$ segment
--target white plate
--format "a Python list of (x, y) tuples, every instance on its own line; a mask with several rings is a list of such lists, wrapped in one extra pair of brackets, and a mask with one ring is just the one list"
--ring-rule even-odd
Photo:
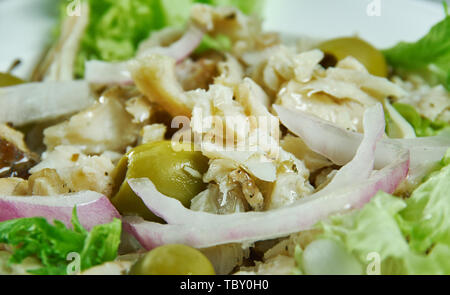
[[(401, 40), (413, 41), (424, 35), (432, 25), (443, 19), (444, 11), (440, 3), (418, 0), (267, 0), (265, 13), (266, 17), (265, 29), (278, 31), (286, 35), (308, 35), (312, 37), (325, 38), (357, 34), (380, 48), (388, 47)], [(26, 79), (30, 74), (32, 69), (51, 39), (51, 33), (54, 26), (57, 13), (57, 8), (54, 0), (0, 0), (0, 71), (5, 71), (15, 59), (22, 59), (22, 65), (13, 73)], [(367, 13), (370, 3), (372, 9)]]

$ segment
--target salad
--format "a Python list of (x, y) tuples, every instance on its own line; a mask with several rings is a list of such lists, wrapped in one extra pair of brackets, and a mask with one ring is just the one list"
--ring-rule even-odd
[(27, 82), (14, 76), (14, 67), (0, 75), (0, 274), (115, 274), (120, 275), (185, 274), (307, 274), (450, 274), (450, 14), (432, 28), (427, 35), (413, 43), (402, 42), (391, 48), (381, 50), (356, 36), (326, 40), (304, 37), (286, 45), (279, 34), (262, 30), (263, 1), (205, 0), (84, 0), (61, 4), (61, 16), (52, 45)]

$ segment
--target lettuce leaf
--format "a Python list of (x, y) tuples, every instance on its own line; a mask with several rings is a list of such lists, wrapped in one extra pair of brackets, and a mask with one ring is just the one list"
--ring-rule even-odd
[(398, 103), (394, 103), (393, 106), (413, 127), (417, 136), (420, 137), (434, 136), (440, 133), (445, 130), (450, 130), (450, 122), (431, 121), (428, 119), (421, 116), (416, 110), (413, 106), (406, 104)]
[[(187, 21), (192, 5), (196, 3), (202, 3), (214, 5), (234, 6), (249, 14), (261, 13), (264, 1), (260, 0), (248, 0), (244, 1), (230, 0), (83, 0), (88, 2), (90, 9), (90, 17), (89, 24), (82, 39), (76, 62), (75, 73), (77, 77), (82, 77), (84, 73), (84, 65), (87, 60), (120, 61), (134, 57), (140, 42), (147, 38), (151, 32), (170, 26), (182, 26)], [(204, 40), (203, 47), (211, 45), (211, 40)], [(213, 42), (213, 47), (218, 44)]]
[[(328, 221), (322, 222), (318, 225), (324, 233), (318, 239), (333, 241), (336, 249), (336, 257), (327, 257), (328, 266), (338, 260), (339, 265), (353, 265), (356, 258), (366, 274), (372, 269), (372, 258), (379, 256), (379, 272), (386, 275), (399, 274), (450, 274), (450, 209), (450, 149), (441, 163), (441, 168), (431, 174), (426, 181), (417, 188), (407, 201), (383, 192), (378, 193), (363, 209), (348, 214), (331, 217)], [(319, 265), (323, 262), (320, 255), (305, 257), (305, 254), (320, 250), (308, 248), (323, 244), (313, 242), (303, 251), (297, 251), (296, 259), (300, 268), (299, 272), (308, 274), (311, 265)], [(357, 274), (359, 269), (352, 266), (353, 271)], [(342, 248), (346, 251), (347, 255), (341, 253)], [(305, 268), (305, 258), (309, 261)], [(347, 257), (347, 261), (342, 261), (343, 257)], [(323, 268), (323, 273), (328, 270)]]
[(421, 74), (432, 84), (439, 83), (443, 85), (450, 91), (450, 17), (447, 12), (446, 18), (434, 26), (432, 28), (426, 36), (414, 43), (401, 42), (392, 48), (383, 51), (383, 52), (389, 64), (399, 71), (413, 72)]
[(67, 228), (64, 224), (59, 221), (55, 220), (53, 225), (49, 224), (46, 219), (40, 217), (15, 219), (6, 221), (0, 223), (0, 243), (6, 244), (15, 247), (9, 263), (20, 263), (26, 258), (31, 256), (39, 259), (44, 267), (34, 270), (29, 270), (30, 273), (44, 275), (60, 275), (67, 274), (67, 265), (68, 267), (67, 255), (72, 252), (80, 253), (80, 269), (84, 270), (107, 261), (115, 259), (120, 241), (121, 227), (121, 222), (118, 218), (107, 224), (94, 226), (89, 233), (83, 228), (78, 219), (74, 208), (72, 220), (73, 230)]

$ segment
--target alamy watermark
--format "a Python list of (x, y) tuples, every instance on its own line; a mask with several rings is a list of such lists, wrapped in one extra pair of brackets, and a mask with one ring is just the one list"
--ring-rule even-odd
[(75, 275), (79, 273), (81, 269), (81, 257), (79, 253), (75, 252), (69, 252), (66, 258), (67, 261), (71, 261), (70, 262), (66, 268), (66, 271), (67, 275)]
[(381, 273), (381, 258), (379, 253), (375, 252), (371, 252), (366, 256), (366, 260), (370, 263), (367, 266), (366, 270), (366, 274), (369, 275), (380, 275)]
[(66, 12), (68, 16), (81, 16), (81, 0), (67, 0), (71, 2), (67, 5), (66, 10)]
[(367, 16), (371, 17), (376, 16), (381, 16), (381, 0), (371, 0), (371, 2), (367, 5), (366, 12)]
[[(66, 12), (68, 16), (81, 16), (81, 0), (66, 0), (71, 2), (66, 6)], [(371, 0), (371, 2), (367, 5), (366, 10), (366, 14), (371, 17), (376, 16), (381, 16), (381, 0)]]

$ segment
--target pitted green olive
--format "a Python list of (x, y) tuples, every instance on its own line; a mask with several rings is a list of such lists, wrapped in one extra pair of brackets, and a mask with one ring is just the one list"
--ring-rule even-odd
[[(189, 207), (191, 199), (206, 188), (206, 184), (202, 180), (202, 174), (206, 172), (208, 168), (208, 159), (199, 152), (194, 151), (182, 150), (182, 145), (168, 141), (161, 141), (138, 146), (127, 153), (120, 161), (113, 174), (114, 183), (118, 186), (115, 190), (116, 192), (111, 201), (122, 214), (138, 215), (147, 220), (154, 221), (160, 220), (148, 209), (140, 198), (136, 196), (129, 186), (126, 180), (133, 178), (142, 178), (147, 177), (153, 182), (158, 191), (165, 195), (179, 200), (184, 206)], [(175, 150), (174, 144), (178, 145)]]
[(326, 41), (317, 46), (326, 54), (332, 55), (339, 61), (351, 55), (364, 65), (371, 74), (382, 77), (386, 77), (388, 73), (388, 69), (386, 61), (382, 53), (370, 44), (360, 38), (354, 37), (347, 37), (343, 38), (339, 38)]
[(167, 245), (156, 248), (146, 254), (133, 265), (129, 272), (130, 275), (216, 275), (213, 266), (206, 256), (196, 249), (185, 245), (174, 244), (172, 245)]
[(20, 84), (25, 83), (25, 81), (8, 73), (0, 73), (0, 87), (4, 87), (17, 85)]

